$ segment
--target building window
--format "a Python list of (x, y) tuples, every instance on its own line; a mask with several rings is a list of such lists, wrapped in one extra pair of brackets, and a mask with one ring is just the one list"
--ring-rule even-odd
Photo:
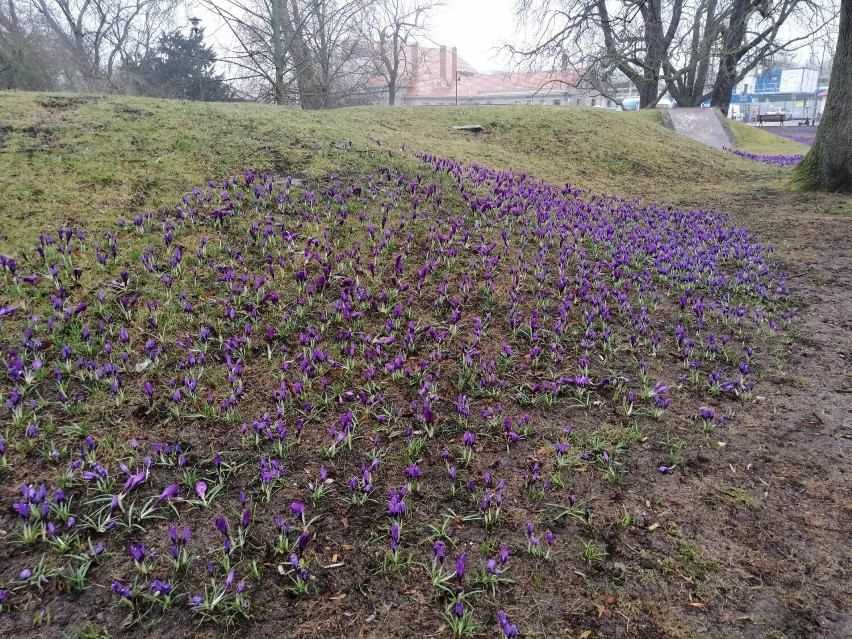
[(597, 100), (596, 98), (592, 98), (591, 101), (591, 106), (593, 107), (597, 105)]
[(553, 105), (559, 106), (560, 104), (561, 106), (561, 100), (557, 99), (553, 100)]

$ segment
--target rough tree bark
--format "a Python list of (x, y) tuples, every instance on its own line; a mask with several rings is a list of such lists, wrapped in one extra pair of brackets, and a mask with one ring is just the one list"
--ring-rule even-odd
[(753, 9), (754, 0), (735, 0), (731, 11), (731, 15), (728, 26), (724, 28), (722, 35), (722, 42), (718, 69), (711, 95), (711, 106), (719, 109), (724, 114), (728, 114), (732, 95), (737, 79), (737, 67), (739, 62), (744, 41), (748, 17)]
[(801, 190), (818, 190), (852, 192), (852, 0), (842, 0), (837, 46), (832, 69), (827, 102), (813, 146), (794, 172), (793, 185)]

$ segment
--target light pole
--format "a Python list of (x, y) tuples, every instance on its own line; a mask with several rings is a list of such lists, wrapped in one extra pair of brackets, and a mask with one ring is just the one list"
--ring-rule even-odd
[(812, 122), (815, 123), (817, 118), (819, 100), (820, 88), (820, 82), (822, 75), (825, 56), (826, 50), (826, 46), (823, 42), (823, 47), (821, 60), (819, 72), (817, 80), (815, 93), (814, 98), (814, 105)]
[(457, 74), (455, 80), (455, 105), (458, 106), (458, 86), (461, 78), (461, 74)]

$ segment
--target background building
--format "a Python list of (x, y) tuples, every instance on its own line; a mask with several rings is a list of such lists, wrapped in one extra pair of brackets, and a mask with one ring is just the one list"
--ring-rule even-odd
[[(444, 46), (427, 48), (414, 44), (407, 49), (404, 69), (400, 76), (402, 80), (396, 94), (395, 104), (403, 106), (496, 105), (585, 106), (613, 106), (612, 102), (600, 97), (596, 92), (588, 88), (583, 88), (578, 75), (568, 69), (566, 64), (562, 69), (552, 72), (522, 72), (481, 74), (471, 65), (458, 55), (457, 49)], [(387, 91), (379, 94), (386, 104)]]

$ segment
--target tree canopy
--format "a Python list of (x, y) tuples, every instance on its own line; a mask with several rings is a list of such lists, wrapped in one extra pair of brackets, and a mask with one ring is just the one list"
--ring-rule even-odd
[(216, 56), (212, 48), (203, 43), (204, 36), (203, 29), (194, 29), (187, 37), (177, 30), (160, 35), (157, 48), (138, 60), (130, 62), (126, 68), (137, 91), (144, 95), (159, 97), (180, 98), (201, 101), (227, 101), (231, 96), (229, 87), (223, 75), (215, 72)]

